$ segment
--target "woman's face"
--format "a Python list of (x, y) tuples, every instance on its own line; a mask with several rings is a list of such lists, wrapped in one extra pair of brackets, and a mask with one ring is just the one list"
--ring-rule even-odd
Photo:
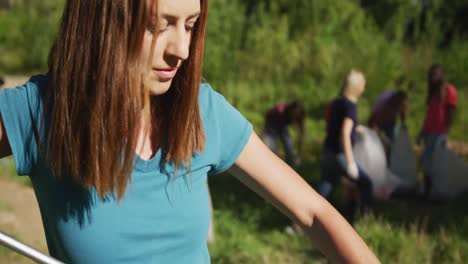
[(364, 92), (365, 90), (366, 84), (366, 80), (363, 78), (362, 78), (359, 83), (356, 89), (356, 94), (357, 98), (360, 98)]
[(437, 68), (430, 71), (429, 76), (429, 82), (430, 86), (439, 88), (443, 87), (444, 83), (444, 73), (442, 69), (441, 68)]
[(165, 93), (169, 88), (179, 68), (182, 64), (189, 56), (189, 48), (192, 35), (192, 30), (200, 14), (200, 0), (158, 0), (158, 18), (158, 24), (158, 29), (151, 24), (145, 32), (143, 47), (143, 57), (145, 64), (150, 54), (153, 36), (156, 40), (152, 58), (144, 80), (145, 87), (149, 89), (152, 95), (159, 95)]

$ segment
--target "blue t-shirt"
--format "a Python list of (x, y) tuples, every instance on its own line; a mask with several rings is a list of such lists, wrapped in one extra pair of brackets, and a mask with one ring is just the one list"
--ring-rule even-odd
[(102, 202), (94, 189), (87, 190), (65, 180), (60, 181), (51, 176), (49, 165), (38, 155), (36, 141), (41, 139), (36, 132), (41, 125), (43, 108), (43, 92), (47, 87), (47, 76), (36, 76), (24, 85), (13, 89), (0, 90), (0, 110), (17, 169), (18, 175), (29, 175), (38, 201), (50, 254), (54, 257), (67, 263), (209, 263), (210, 259), (206, 243), (208, 231), (210, 211), (207, 183), (207, 175), (219, 173), (229, 168), (236, 160), (246, 144), (252, 132), (252, 125), (219, 94), (207, 84), (200, 84), (199, 103), (206, 136), (205, 150), (192, 158), (191, 174), (178, 169), (178, 175), (173, 176), (174, 169), (169, 165), (160, 167), (161, 155), (160, 149), (151, 160), (142, 160), (135, 154), (136, 163), (126, 193), (120, 204), (110, 195)]
[(327, 133), (324, 144), (326, 148), (334, 153), (338, 154), (343, 152), (342, 143), (342, 132), (343, 122), (346, 117), (353, 119), (353, 125), (351, 135), (351, 143), (354, 144), (356, 135), (357, 117), (357, 105), (345, 97), (337, 97), (329, 106), (327, 117)]

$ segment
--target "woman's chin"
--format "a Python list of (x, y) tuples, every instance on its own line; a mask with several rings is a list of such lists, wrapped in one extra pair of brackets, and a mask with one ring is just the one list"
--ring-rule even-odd
[(161, 82), (159, 81), (150, 81), (145, 85), (149, 90), (151, 95), (161, 95), (167, 92), (169, 89), (172, 81)]

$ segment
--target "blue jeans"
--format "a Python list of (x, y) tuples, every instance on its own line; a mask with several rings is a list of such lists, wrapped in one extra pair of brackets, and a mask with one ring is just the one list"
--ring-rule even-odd
[(359, 164), (357, 164), (358, 170), (358, 178), (356, 179), (351, 178), (346, 172), (346, 168), (342, 161), (341, 163), (339, 155), (345, 155), (341, 153), (336, 154), (331, 151), (327, 149), (324, 149), (323, 154), (321, 165), (321, 177), (317, 189), (318, 193), (322, 195), (324, 198), (329, 199), (338, 185), (342, 175), (349, 179), (357, 185), (360, 193), (361, 202), (364, 209), (372, 209), (374, 200), (373, 198), (372, 187), (373, 189), (372, 183), (369, 177)]
[(423, 138), (424, 146), (423, 151), (421, 155), (420, 161), (423, 169), (424, 177), (424, 192), (425, 196), (429, 195), (432, 184), (432, 165), (434, 161), (433, 156), (435, 149), (438, 144), (447, 140), (448, 136), (446, 133), (440, 134), (427, 133), (423, 133)]
[(440, 142), (446, 141), (448, 137), (447, 134), (441, 134), (423, 133), (423, 138), (424, 146), (420, 160), (423, 168), (424, 174), (431, 174), (432, 167), (431, 166), (433, 162), (433, 156), (432, 158), (437, 143)]
[(289, 164), (293, 164), (297, 157), (297, 153), (294, 149), (293, 142), (288, 130), (288, 126), (276, 126), (273, 124), (269, 124), (267, 123), (262, 134), (262, 140), (275, 154), (279, 154), (278, 153), (277, 139), (279, 138), (283, 146), (286, 158), (286, 162)]

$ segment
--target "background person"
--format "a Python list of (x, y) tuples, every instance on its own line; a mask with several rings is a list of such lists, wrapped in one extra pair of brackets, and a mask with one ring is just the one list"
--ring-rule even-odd
[(457, 92), (455, 88), (448, 80), (443, 66), (439, 64), (433, 64), (428, 71), (428, 92), (426, 101), (427, 109), (422, 129), (418, 136), (418, 143), (423, 142), (424, 146), (421, 157), (421, 161), (424, 175), (424, 196), (429, 198), (432, 182), (431, 164), (433, 163), (433, 153), (437, 142), (447, 141), (449, 131), (454, 119), (455, 113), (457, 106)]
[[(290, 165), (299, 166), (301, 163), (302, 146), (304, 137), (305, 115), (305, 111), (302, 103), (298, 101), (294, 101), (290, 103), (281, 103), (268, 110), (265, 116), (265, 125), (262, 134), (262, 140), (273, 152), (278, 153), (277, 140), (281, 141), (286, 156), (286, 160)], [(297, 130), (297, 152), (295, 149), (288, 128), (290, 126), (294, 126)]]
[[(327, 126), (327, 134), (324, 142), (321, 166), (320, 182), (317, 189), (320, 194), (328, 200), (339, 183), (343, 174), (346, 177), (357, 185), (359, 190), (360, 195), (361, 209), (365, 212), (369, 211), (373, 205), (372, 182), (366, 173), (355, 160), (352, 149), (356, 136), (356, 128), (358, 124), (357, 107), (357, 103), (365, 89), (365, 78), (362, 72), (352, 70), (346, 77), (342, 87), (340, 95), (331, 102), (328, 107), (326, 112)], [(351, 213), (350, 218), (354, 217), (356, 203), (353, 199), (348, 200)]]
[(408, 111), (408, 98), (406, 92), (399, 90), (386, 90), (380, 94), (377, 98), (368, 122), (369, 127), (375, 130), (378, 134), (386, 150), (387, 158), (388, 160), (391, 145), (396, 135), (398, 122), (400, 120), (400, 128), (407, 129), (406, 120), (406, 114)]

